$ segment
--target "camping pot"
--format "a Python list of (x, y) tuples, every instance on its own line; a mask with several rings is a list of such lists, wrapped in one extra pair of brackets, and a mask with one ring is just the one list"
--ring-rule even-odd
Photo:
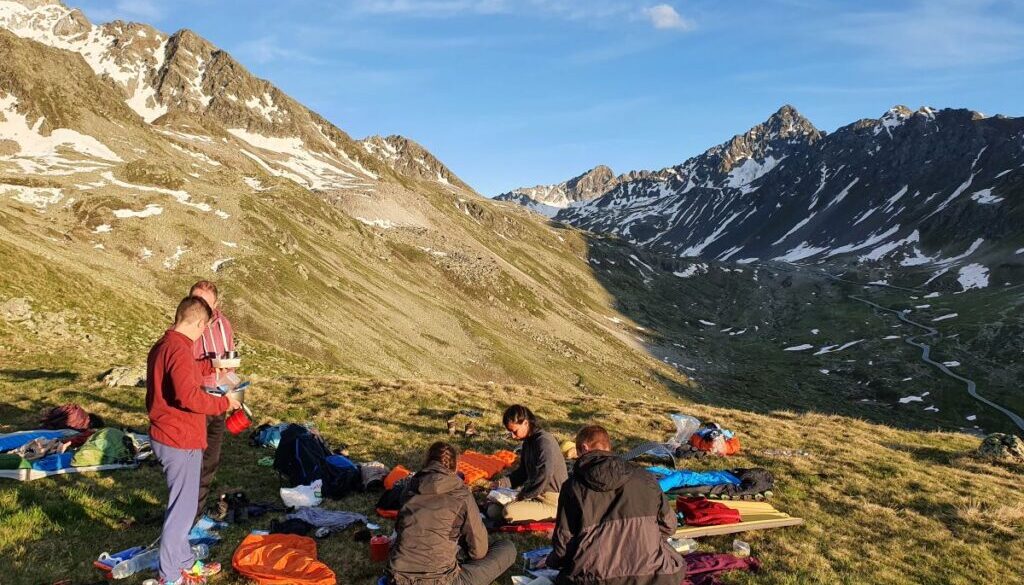
[(387, 560), (390, 547), (390, 538), (386, 536), (373, 536), (370, 541), (370, 559), (374, 562), (383, 562)]
[(237, 435), (251, 426), (252, 418), (252, 414), (248, 407), (243, 404), (241, 409), (237, 410), (225, 420), (226, 429), (234, 435)]
[(229, 350), (231, 351), (226, 351), (221, 355), (222, 359), (237, 359), (239, 356), (237, 350)]

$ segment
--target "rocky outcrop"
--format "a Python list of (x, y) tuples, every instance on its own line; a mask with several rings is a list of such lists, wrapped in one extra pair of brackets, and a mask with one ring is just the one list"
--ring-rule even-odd
[(1018, 437), (1013, 435), (1001, 433), (992, 433), (986, 437), (978, 448), (976, 454), (980, 458), (992, 461), (1008, 463), (1019, 463), (1024, 464), (1024, 442)]
[(101, 377), (101, 381), (108, 387), (144, 387), (146, 383), (146, 368), (143, 366), (121, 366), (113, 368)]
[(602, 195), (619, 183), (620, 178), (616, 177), (611, 169), (603, 164), (569, 180), (553, 185), (540, 185), (520, 188), (495, 196), (495, 200), (514, 202), (545, 215), (552, 216), (559, 210), (576, 203), (592, 200)]

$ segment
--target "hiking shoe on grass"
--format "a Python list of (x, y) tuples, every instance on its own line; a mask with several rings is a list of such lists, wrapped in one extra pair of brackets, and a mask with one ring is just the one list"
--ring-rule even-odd
[(465, 429), (464, 433), (466, 437), (470, 437), (475, 436), (479, 434), (473, 422), (469, 422), (465, 425)]

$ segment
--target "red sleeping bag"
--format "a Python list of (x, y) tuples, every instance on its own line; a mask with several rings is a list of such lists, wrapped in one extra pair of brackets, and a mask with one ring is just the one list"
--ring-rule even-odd
[(676, 503), (676, 510), (683, 514), (686, 526), (711, 526), (738, 523), (742, 520), (739, 511), (718, 502), (710, 501), (705, 498), (677, 498)]

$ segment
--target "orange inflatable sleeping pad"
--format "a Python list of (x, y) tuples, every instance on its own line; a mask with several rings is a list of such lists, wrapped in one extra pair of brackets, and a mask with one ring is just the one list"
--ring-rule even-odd
[(502, 459), (473, 451), (466, 451), (460, 456), (460, 460), (464, 461), (486, 472), (488, 480), (502, 471), (507, 465)]
[(383, 480), (384, 489), (389, 490), (399, 481), (407, 476), (412, 475), (410, 471), (401, 465), (398, 465), (393, 468)]
[(496, 452), (495, 452), (493, 456), (503, 461), (507, 467), (513, 466), (518, 458), (515, 453), (507, 450), (501, 450)]
[(457, 471), (462, 473), (464, 477), (464, 482), (468, 487), (480, 480), (486, 479), (488, 476), (487, 472), (471, 464), (460, 459), (457, 464)]
[(271, 534), (267, 535), (248, 535), (237, 548), (232, 558), (232, 565), (239, 574), (261, 585), (337, 585), (336, 575), (329, 567), (317, 559), (317, 550), (316, 543), (312, 538), (289, 534)]

